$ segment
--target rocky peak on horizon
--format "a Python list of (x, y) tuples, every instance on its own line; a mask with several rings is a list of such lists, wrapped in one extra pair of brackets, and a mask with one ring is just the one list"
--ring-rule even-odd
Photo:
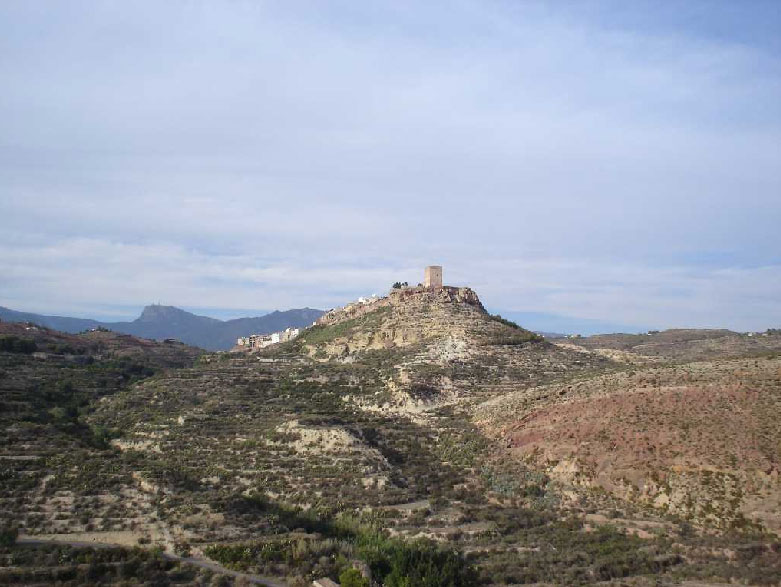
[(220, 320), (204, 316), (197, 315), (174, 306), (152, 304), (144, 307), (140, 315), (135, 321), (147, 323), (156, 322), (174, 322), (184, 320), (213, 321), (217, 322)]

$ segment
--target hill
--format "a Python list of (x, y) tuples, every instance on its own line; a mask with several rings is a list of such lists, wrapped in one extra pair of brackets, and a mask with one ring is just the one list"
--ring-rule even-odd
[(11, 322), (29, 322), (70, 333), (76, 333), (96, 328), (104, 328), (114, 331), (150, 339), (162, 340), (171, 338), (209, 350), (228, 350), (235, 344), (238, 337), (250, 334), (261, 334), (279, 331), (289, 327), (296, 328), (308, 326), (321, 315), (323, 311), (307, 308), (273, 312), (263, 316), (251, 318), (241, 318), (224, 321), (208, 317), (196, 315), (172, 306), (151, 305), (144, 308), (139, 318), (130, 322), (100, 322), (96, 320), (44, 315), (20, 312), (0, 307), (0, 320)]
[(531, 465), (564, 483), (603, 490), (615, 496), (685, 518), (699, 525), (731, 529), (752, 527), (781, 534), (781, 493), (778, 481), (781, 450), (781, 360), (777, 352), (760, 360), (752, 358), (688, 363), (678, 366), (663, 365), (609, 374), (570, 384), (558, 384), (507, 394), (484, 403), (476, 411), (475, 421), (488, 435), (498, 440), (508, 457)]
[[(378, 584), (395, 585), (405, 577), (413, 584), (452, 585), (539, 583), (582, 584), (616, 581), (634, 585), (671, 584), (686, 580), (772, 584), (781, 580), (778, 552), (779, 372), (781, 337), (773, 335), (755, 350), (711, 343), (708, 361), (692, 360), (678, 350), (698, 337), (667, 335), (665, 353), (561, 342), (553, 343), (506, 320), (488, 314), (472, 289), (446, 287), (439, 289), (403, 288), (369, 304), (353, 304), (325, 315), (296, 339), (255, 353), (204, 354), (190, 364), (137, 379), (83, 405), (75, 417), (82, 429), (98, 431), (103, 444), (79, 435), (66, 455), (57, 450), (62, 440), (44, 435), (36, 445), (46, 460), (24, 461), (25, 435), (5, 453), (21, 473), (5, 479), (2, 508), (25, 536), (57, 541), (89, 539), (131, 545), (149, 543), (252, 573), (274, 575), (303, 586), (319, 575), (335, 578), (352, 565), (369, 572)], [(29, 360), (28, 379), (28, 395), (36, 397), (33, 358), (6, 350), (6, 360)], [(8, 409), (7, 429), (25, 431), (26, 425)]]
[(98, 327), (102, 324), (97, 320), (57, 316), (49, 316), (26, 312), (20, 312), (0, 306), (0, 320), (7, 322), (12, 322), (23, 323), (27, 322), (42, 326), (56, 330), (73, 334)]
[(778, 351), (778, 335), (769, 330), (764, 333), (739, 333), (723, 329), (670, 329), (670, 330), (650, 332), (646, 334), (610, 334), (596, 335), (585, 338), (573, 338), (565, 341), (575, 346), (613, 356), (621, 356), (624, 360), (632, 358), (639, 361), (673, 361), (682, 362), (715, 358), (733, 358), (760, 355)]

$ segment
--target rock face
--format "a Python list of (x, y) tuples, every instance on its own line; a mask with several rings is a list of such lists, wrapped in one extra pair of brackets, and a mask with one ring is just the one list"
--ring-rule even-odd
[(450, 303), (471, 305), (485, 314), (485, 310), (477, 294), (471, 288), (465, 287), (459, 287), (444, 286), (439, 288), (427, 288), (423, 287), (405, 288), (394, 290), (390, 293), (389, 298), (391, 304), (428, 303), (438, 303), (445, 304)]

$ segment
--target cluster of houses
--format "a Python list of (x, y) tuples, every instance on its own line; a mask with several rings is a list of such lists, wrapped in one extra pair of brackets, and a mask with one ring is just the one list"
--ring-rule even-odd
[(342, 307), (333, 308), (326, 311), (314, 324), (327, 324), (333, 320), (336, 317), (343, 314), (349, 314), (362, 307), (370, 305), (384, 298), (379, 297), (376, 293), (369, 297), (359, 297), (357, 301), (351, 302)]
[[(300, 328), (288, 328), (283, 331), (269, 334), (255, 334), (237, 338), (237, 348), (234, 350), (244, 350), (248, 351), (262, 349), (272, 345), (289, 341), (294, 339), (299, 336), (304, 329)], [(361, 297), (342, 308), (333, 309), (326, 312), (325, 317), (334, 315), (335, 313), (353, 309), (371, 304), (381, 299), (377, 294), (367, 297)], [(314, 322), (313, 326), (324, 322), (322, 317)]]
[[(242, 350), (253, 350), (265, 348), (271, 345), (289, 341), (299, 336), (301, 329), (295, 328), (289, 328), (284, 331), (270, 334), (255, 334), (237, 339), (237, 347)], [(327, 324), (340, 315), (360, 314), (371, 309), (373, 305), (386, 298), (374, 294), (368, 297), (361, 297), (343, 307), (331, 309), (326, 312), (312, 325)], [(430, 266), (425, 269), (423, 286), (429, 288), (442, 288), (442, 266)], [(403, 287), (400, 284), (393, 287)]]
[(248, 350), (259, 349), (264, 348), (271, 345), (289, 341), (297, 337), (300, 333), (301, 329), (297, 328), (287, 328), (285, 331), (268, 334), (255, 334), (245, 337), (238, 338), (237, 343), (238, 346)]
[(327, 312), (347, 312), (361, 306), (372, 304), (377, 301), (381, 299), (377, 294), (373, 294), (372, 296), (368, 297), (359, 297), (357, 301), (353, 301), (345, 305), (345, 306), (332, 309)]

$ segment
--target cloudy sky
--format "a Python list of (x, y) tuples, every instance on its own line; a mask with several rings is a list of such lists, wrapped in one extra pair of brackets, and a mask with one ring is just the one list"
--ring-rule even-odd
[(419, 282), (424, 264), (443, 264), (446, 282), (473, 286), (490, 309), (511, 315), (566, 317), (645, 327), (720, 326), (743, 330), (781, 326), (781, 7), (780, 1), (592, 2), (451, 1), (447, 2), (278, 1), (29, 2), (8, 0), (0, 6), (0, 305), (27, 311), (107, 318), (134, 317), (143, 305), (157, 301), (223, 317), (291, 307), (331, 307), (361, 295), (384, 292), (396, 280)]

